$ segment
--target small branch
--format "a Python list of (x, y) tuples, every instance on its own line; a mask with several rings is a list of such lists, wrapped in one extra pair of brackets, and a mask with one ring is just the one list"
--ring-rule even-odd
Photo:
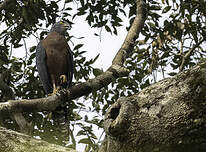
[(204, 43), (204, 39), (201, 40), (190, 49), (185, 55), (186, 56), (183, 56), (181, 65), (180, 66), (179, 70), (180, 72), (183, 71), (185, 62), (186, 60), (197, 47), (199, 47), (199, 46), (203, 41)]
[(13, 118), (17, 123), (19, 127), (21, 132), (27, 134), (31, 134), (33, 130), (32, 122), (28, 123), (30, 122), (26, 122), (28, 121), (23, 117), (22, 113), (13, 113)]
[(133, 49), (135, 42), (136, 38), (137, 39), (146, 19), (147, 10), (146, 9), (146, 5), (144, 1), (142, 0), (136, 0), (137, 10), (136, 9), (136, 14), (137, 14), (131, 27), (129, 30), (124, 42), (122, 46), (116, 55), (112, 63), (113, 65), (115, 64), (122, 65), (129, 54)]
[(25, 57), (25, 62), (27, 59), (28, 55), (28, 51), (26, 42), (24, 38), (23, 37), (23, 41), (25, 50), (26, 53), (24, 59)]
[(185, 40), (181, 39), (180, 44), (181, 45), (180, 48), (180, 55), (181, 55), (185, 54), (183, 53), (184, 41)]

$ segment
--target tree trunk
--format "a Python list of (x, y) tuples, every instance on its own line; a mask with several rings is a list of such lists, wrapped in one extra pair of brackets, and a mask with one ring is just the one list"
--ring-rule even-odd
[(144, 89), (139, 93), (129, 97), (123, 97), (119, 99), (110, 107), (105, 116), (104, 127), (106, 134), (105, 139), (101, 146), (99, 152), (206, 152), (206, 62), (202, 62), (193, 68), (187, 71), (185, 71), (171, 78), (167, 78)]
[(50, 144), (44, 141), (35, 139), (27, 135), (22, 134), (17, 132), (0, 127), (0, 151), (3, 152), (28, 152), (26, 151), (35, 152), (75, 152), (75, 150), (68, 148), (63, 147), (58, 145), (52, 144)]

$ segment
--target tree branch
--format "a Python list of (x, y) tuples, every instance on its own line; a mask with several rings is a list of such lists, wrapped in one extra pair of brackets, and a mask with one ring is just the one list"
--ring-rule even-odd
[[(52, 111), (56, 109), (57, 107), (63, 103), (65, 98), (65, 94), (64, 92), (60, 92), (60, 94), (51, 96), (44, 98), (34, 99), (26, 100), (28, 99), (16, 100), (10, 100), (6, 102), (2, 103), (0, 103), (0, 114), (2, 117), (5, 116), (9, 116), (9, 114), (15, 112), (15, 113), (28, 112), (29, 112)], [(126, 76), (128, 73), (124, 68), (117, 65), (115, 65), (110, 67), (107, 71), (93, 79), (88, 80), (88, 81), (71, 87), (67, 92), (67, 98), (70, 100), (78, 98), (84, 95), (86, 95), (92, 92), (100, 89), (105, 86), (106, 86), (118, 77), (122, 76)]]
[(147, 12), (146, 7), (146, 3), (142, 0), (136, 0), (137, 10), (136, 9), (136, 14), (137, 14), (131, 27), (130, 28), (128, 33), (122, 46), (118, 52), (113, 60), (112, 65), (117, 64), (122, 65), (129, 54), (133, 49), (135, 42), (136, 38), (137, 39), (142, 28), (146, 19)]
[(1, 117), (6, 117), (10, 116), (10, 114), (14, 112), (14, 113), (29, 112), (47, 111), (51, 111), (55, 110), (56, 107), (61, 104), (63, 100), (61, 100), (61, 95), (59, 96), (56, 95), (48, 97), (44, 98), (34, 99), (26, 100), (28, 99), (16, 100), (10, 100), (6, 102), (2, 103), (0, 103), (0, 113)]
[(201, 40), (190, 49), (185, 55), (186, 56), (183, 56), (181, 64), (179, 70), (180, 72), (183, 71), (185, 62), (186, 60), (197, 47), (199, 47), (200, 44), (205, 41), (204, 38)]
[(23, 134), (10, 130), (0, 127), (0, 131), (1, 141), (0, 143), (1, 151), (17, 152), (24, 151), (38, 152), (36, 151), (43, 152), (76, 152), (75, 150), (61, 146), (53, 144), (50, 144), (47, 142), (35, 139), (34, 138), (27, 135)]
[[(128, 70), (123, 67), (122, 66), (126, 58), (133, 49), (135, 40), (136, 40), (143, 26), (146, 16), (145, 2), (142, 0), (138, 0), (136, 1), (137, 5), (137, 10), (136, 14), (137, 14), (131, 27), (129, 31), (121, 48), (116, 55), (110, 68), (108, 68), (105, 72), (93, 79), (88, 80), (88, 81), (71, 87), (67, 92), (67, 98), (70, 100), (78, 98), (84, 95), (86, 95), (92, 92), (100, 89), (108, 85), (119, 77), (127, 76), (129, 72), (128, 71)], [(65, 94), (63, 92), (63, 94), (51, 96), (46, 98), (35, 99), (27, 100), (11, 100), (7, 102), (3, 103), (0, 103), (0, 115), (2, 116), (6, 116), (10, 114), (8, 113), (15, 112), (17, 113), (26, 112), (51, 111), (55, 110), (61, 103), (66, 101), (61, 99), (65, 98)]]
[(192, 68), (178, 74), (173, 77), (162, 80), (147, 87), (132, 96), (119, 98), (114, 104), (110, 106), (105, 115), (104, 120), (104, 129), (106, 134), (105, 139), (98, 152), (174, 152), (181, 152), (185, 151), (190, 152), (206, 152), (206, 114), (205, 116), (206, 110), (206, 61), (204, 59)]

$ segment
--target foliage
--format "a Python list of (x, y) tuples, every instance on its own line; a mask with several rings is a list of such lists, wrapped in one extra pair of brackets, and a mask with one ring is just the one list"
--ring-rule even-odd
[[(174, 0), (148, 1), (148, 9), (149, 11), (147, 20), (141, 33), (141, 38), (137, 41), (133, 52), (124, 65), (130, 70), (130, 76), (118, 79), (110, 85), (85, 97), (81, 100), (72, 101), (67, 107), (68, 117), (57, 124), (45, 117), (45, 113), (25, 114), (28, 120), (32, 121), (34, 125), (34, 135), (51, 142), (66, 145), (68, 140), (68, 135), (71, 144), (69, 146), (75, 148), (77, 143), (77, 136), (82, 138), (78, 141), (87, 145), (86, 150), (90, 151), (98, 149), (97, 143), (98, 141), (93, 131), (94, 125), (102, 129), (102, 116), (110, 105), (116, 101), (119, 97), (133, 94), (138, 92), (142, 89), (161, 78), (160, 75), (163, 77), (171, 76), (196, 64), (200, 59), (205, 57), (206, 50), (203, 46), (206, 36), (206, 11), (205, 7), (206, 3), (204, 0)], [(7, 5), (0, 5), (0, 17), (1, 23), (0, 38), (0, 73), (3, 74), (9, 70), (9, 79), (5, 77), (3, 80), (13, 92), (16, 99), (21, 98), (33, 99), (34, 98), (44, 97), (43, 89), (38, 77), (35, 65), (35, 43), (33, 47), (28, 50), (25, 43), (25, 39), (29, 39), (30, 36), (39, 34), (38, 38), (42, 39), (47, 35), (47, 30), (42, 31), (42, 28), (47, 27), (56, 22), (61, 17), (70, 22), (75, 18), (83, 16), (88, 24), (94, 28), (102, 29), (113, 34), (118, 34), (118, 27), (122, 26), (122, 22), (121, 15), (126, 16), (131, 24), (134, 19), (136, 8), (135, 1), (123, 0), (78, 0), (74, 1), (70, 0), (64, 0), (63, 9), (59, 9), (61, 1), (56, 1), (52, 0), (47, 2), (42, 0), (30, 0), (16, 1), (4, 0), (9, 2)], [(93, 76), (96, 76), (102, 73), (101, 68), (93, 68), (92, 64), (99, 58), (97, 57), (88, 61), (84, 54), (85, 52), (81, 48), (84, 44), (76, 44), (73, 50), (74, 54), (76, 71), (75, 72), (75, 83), (87, 80)], [(12, 52), (17, 51), (17, 48), (22, 48), (22, 53), (26, 53), (25, 58), (17, 58), (12, 56)], [(17, 129), (17, 127), (12, 120), (6, 120), (5, 125), (10, 128)], [(4, 88), (0, 88), (1, 92), (1, 101), (8, 99), (3, 96)], [(90, 118), (88, 113), (84, 112), (88, 110), (94, 113), (94, 118)], [(55, 126), (67, 121), (66, 125), (62, 125), (63, 128)], [(74, 36), (68, 35), (68, 40), (72, 40)], [(77, 5), (79, 9), (75, 10), (73, 5)], [(77, 125), (79, 129), (75, 135)], [(2, 0), (0, 4), (5, 3)], [(73, 15), (73, 11), (76, 11)]]

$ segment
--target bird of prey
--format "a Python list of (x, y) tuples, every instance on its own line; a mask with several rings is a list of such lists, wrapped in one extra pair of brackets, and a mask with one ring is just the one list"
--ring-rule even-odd
[(73, 70), (74, 66), (73, 61), (73, 54), (67, 42), (65, 36), (67, 28), (68, 29), (71, 27), (69, 23), (62, 21), (55, 23), (52, 27), (46, 38), (40, 41), (36, 49), (36, 64), (40, 78), (41, 81), (46, 94), (55, 94), (63, 87), (70, 87), (72, 82), (73, 74)]

